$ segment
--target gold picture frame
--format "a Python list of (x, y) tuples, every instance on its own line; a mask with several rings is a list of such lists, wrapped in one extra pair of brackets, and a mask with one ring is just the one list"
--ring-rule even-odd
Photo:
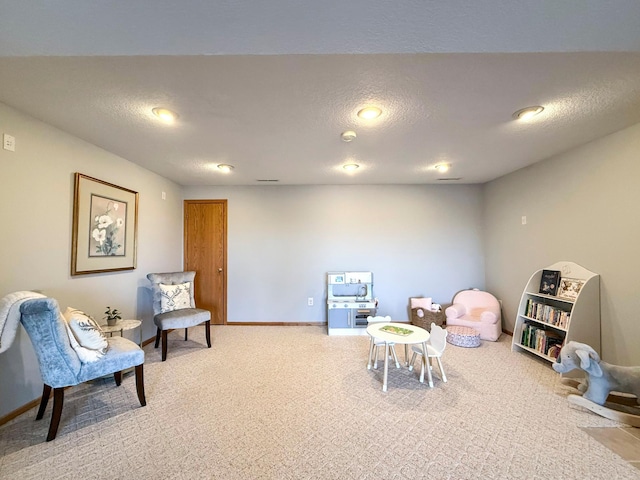
[(76, 172), (74, 184), (74, 196), (71, 261), (71, 276), (136, 269), (137, 259), (137, 238), (138, 192), (134, 191)]

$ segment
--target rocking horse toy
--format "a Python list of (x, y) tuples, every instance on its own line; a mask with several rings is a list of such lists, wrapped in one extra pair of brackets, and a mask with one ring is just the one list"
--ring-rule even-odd
[(566, 373), (576, 369), (582, 369), (586, 374), (586, 378), (579, 382), (572, 379), (563, 379), (563, 383), (576, 387), (583, 395), (570, 394), (567, 398), (569, 402), (587, 409), (606, 418), (640, 428), (640, 406), (638, 402), (640, 395), (640, 367), (616, 366), (600, 360), (598, 353), (587, 344), (571, 341), (562, 347), (561, 352), (552, 368), (559, 373)]

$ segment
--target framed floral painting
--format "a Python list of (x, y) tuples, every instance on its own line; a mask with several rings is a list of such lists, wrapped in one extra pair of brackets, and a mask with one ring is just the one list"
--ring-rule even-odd
[(72, 244), (71, 275), (89, 274), (136, 269), (138, 192), (137, 192), (75, 172), (74, 202)]

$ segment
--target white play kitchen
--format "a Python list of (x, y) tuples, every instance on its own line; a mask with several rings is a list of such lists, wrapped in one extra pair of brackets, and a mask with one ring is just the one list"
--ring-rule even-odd
[(373, 272), (328, 272), (327, 277), (327, 319), (329, 335), (366, 335), (367, 317), (376, 315), (377, 301), (373, 296)]

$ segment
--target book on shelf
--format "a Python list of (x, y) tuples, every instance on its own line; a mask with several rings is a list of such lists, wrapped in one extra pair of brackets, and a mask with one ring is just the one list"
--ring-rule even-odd
[(528, 299), (525, 311), (525, 315), (530, 318), (562, 328), (568, 328), (570, 317), (570, 312), (561, 309), (541, 302), (538, 302), (532, 299)]
[(521, 345), (530, 348), (548, 356), (556, 358), (559, 353), (559, 350), (564, 342), (564, 336), (554, 331), (546, 329), (531, 322), (524, 322), (521, 337)]
[(559, 297), (570, 301), (575, 301), (584, 284), (584, 280), (578, 279), (566, 278), (562, 278), (560, 282), (558, 294)]
[(556, 270), (546, 270), (546, 269), (542, 271), (540, 285), (539, 289), (539, 293), (555, 296), (557, 294), (560, 278), (560, 271)]
[(562, 348), (562, 344), (558, 344), (556, 345), (552, 345), (548, 350), (547, 355), (552, 358), (557, 359), (560, 354), (561, 348)]

